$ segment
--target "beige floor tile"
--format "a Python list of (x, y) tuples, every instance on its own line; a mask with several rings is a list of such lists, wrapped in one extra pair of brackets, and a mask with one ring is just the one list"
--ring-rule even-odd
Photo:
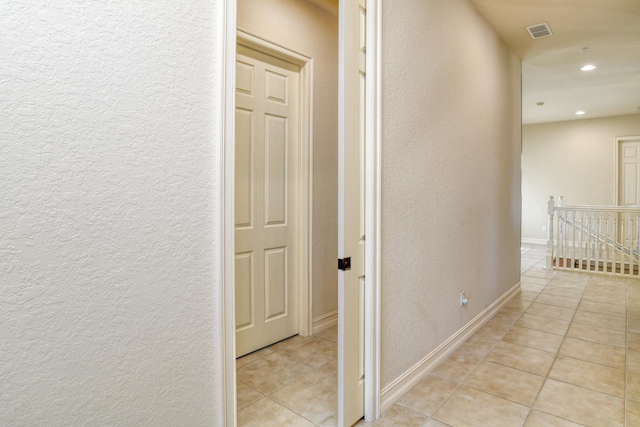
[(625, 396), (625, 371), (607, 366), (567, 357), (562, 356), (557, 358), (548, 377), (560, 381), (603, 393), (622, 398)]
[(624, 332), (601, 328), (591, 325), (587, 325), (576, 323), (572, 323), (567, 333), (568, 337), (576, 338), (584, 340), (613, 346), (623, 348), (625, 348), (625, 339), (626, 335)]
[(497, 342), (488, 341), (484, 340), (473, 340), (469, 339), (463, 344), (459, 348), (460, 352), (469, 354), (477, 356), (481, 358), (485, 357), (491, 350)]
[(622, 427), (624, 423), (624, 401), (616, 397), (557, 381), (549, 378), (545, 383), (534, 407), (543, 412), (581, 424), (592, 426)]
[(586, 284), (591, 277), (591, 275), (580, 272), (560, 271), (555, 277), (555, 279), (570, 282), (582, 283)]
[(549, 295), (568, 298), (575, 299), (581, 299), (583, 292), (582, 290), (564, 287), (558, 286), (547, 286), (541, 295)]
[(624, 349), (603, 344), (567, 337), (564, 341), (558, 355), (560, 355), (591, 362), (619, 369), (625, 369), (626, 359)]
[(463, 382), (464, 385), (518, 403), (528, 406), (532, 405), (538, 393), (544, 382), (544, 377), (536, 375), (516, 369), (492, 362), (482, 362)]
[(559, 335), (565, 335), (571, 322), (558, 319), (536, 315), (525, 312), (515, 325), (517, 326), (547, 332)]
[(627, 371), (627, 381), (626, 379), (627, 386), (627, 392), (626, 399), (632, 400), (636, 402), (640, 402), (640, 373), (635, 372), (631, 371)]
[(479, 362), (483, 358), (481, 357), (469, 352), (459, 351), (462, 349), (459, 349), (446, 358), (445, 361), (438, 366), (433, 370), (433, 374), (446, 379), (459, 383), (463, 381)]
[(334, 377), (337, 377), (338, 364), (338, 360), (336, 356), (335, 358), (334, 358), (330, 360), (319, 368), (322, 371)]
[(458, 384), (455, 382), (438, 377), (434, 375), (429, 375), (401, 398), (398, 403), (415, 411), (426, 415), (431, 416), (435, 411), (447, 398), (454, 391)]
[(320, 427), (337, 427), (338, 425), (338, 414), (336, 413), (328, 417), (320, 423), (319, 424)]
[(356, 426), (361, 427), (367, 426), (384, 427), (410, 427), (423, 426), (428, 421), (428, 417), (427, 417), (401, 405), (394, 405), (389, 410), (384, 413), (380, 419), (372, 423), (366, 423), (363, 419), (354, 425)]
[(306, 341), (310, 337), (303, 337), (299, 335), (296, 335), (292, 337), (281, 341), (268, 347), (271, 350), (275, 352), (286, 352), (292, 350)]
[(238, 411), (237, 418), (237, 423), (238, 427), (280, 427), (284, 426), (299, 427), (314, 427), (313, 423), (268, 398), (264, 398)]
[(629, 279), (628, 276), (621, 276), (606, 274), (593, 274), (589, 280), (589, 284), (604, 285), (622, 287), (626, 286)]
[(609, 292), (598, 290), (592, 290), (588, 287), (583, 295), (583, 299), (586, 300), (603, 303), (626, 306), (626, 295), (624, 296), (615, 295)]
[(510, 325), (490, 320), (478, 331), (469, 339), (472, 340), (481, 340), (489, 342), (497, 342), (501, 340), (511, 327)]
[(521, 289), (522, 291), (531, 292), (535, 292), (539, 293), (543, 291), (546, 285), (527, 283), (529, 282), (521, 282)]
[(607, 275), (596, 275), (592, 276), (588, 283), (588, 289), (601, 290), (606, 292), (612, 295), (626, 295), (627, 289), (626, 278)]
[(337, 325), (332, 327), (318, 333), (315, 336), (326, 339), (330, 340), (337, 343), (338, 337), (338, 329)]
[(550, 281), (550, 279), (546, 278), (542, 278), (534, 276), (523, 275), (521, 278), (521, 284), (528, 283), (526, 284), (542, 285), (546, 286)]
[(527, 311), (527, 313), (534, 314), (547, 317), (550, 317), (562, 320), (568, 321), (572, 320), (575, 313), (575, 310), (567, 308), (559, 307), (551, 305), (533, 302)]
[(505, 308), (513, 309), (517, 311), (524, 312), (530, 306), (532, 301), (530, 300), (520, 298), (520, 294), (509, 301), (504, 307)]
[(585, 300), (583, 299), (578, 307), (578, 311), (585, 311), (622, 317), (626, 317), (627, 313), (627, 310), (625, 306), (611, 304), (601, 303)]
[(263, 349), (253, 352), (241, 357), (236, 359), (236, 368), (238, 368), (259, 359), (264, 357), (274, 352), (269, 348), (263, 348)]
[(628, 327), (627, 332), (636, 334), (640, 334), (640, 319), (628, 319), (627, 322)]
[(553, 353), (556, 353), (560, 347), (563, 337), (558, 335), (546, 332), (514, 326), (504, 337), (503, 341), (536, 349)]
[(539, 294), (540, 293), (534, 292), (521, 291), (520, 296), (520, 297), (522, 300), (531, 301), (531, 302), (535, 300)]
[(534, 302), (538, 303), (551, 305), (561, 307), (573, 309), (575, 310), (578, 307), (580, 300), (579, 298), (570, 298), (552, 295), (546, 294), (543, 291)]
[(283, 387), (269, 395), (272, 399), (317, 424), (323, 421), (333, 414), (337, 412), (337, 379), (317, 371), (314, 371)]
[(636, 372), (640, 373), (640, 352), (631, 351), (627, 351), (627, 369), (630, 371)]
[(493, 427), (503, 426), (515, 427), (523, 425), (529, 412), (529, 408), (525, 406), (464, 386), (460, 386), (432, 417), (446, 424), (457, 427), (474, 427), (485, 425), (489, 419)]
[(236, 384), (237, 404), (237, 409), (239, 410), (251, 404), (264, 397), (264, 395), (254, 389), (239, 381), (238, 380)]
[(522, 311), (516, 309), (504, 307), (491, 319), (494, 321), (508, 324), (509, 325), (513, 325), (519, 319), (522, 314)]
[(428, 422), (421, 427), (451, 427), (434, 419), (430, 419)]
[(627, 300), (627, 305), (630, 307), (636, 308), (640, 308), (640, 295), (628, 295)]
[(626, 319), (623, 317), (615, 316), (607, 314), (596, 313), (585, 311), (579, 309), (574, 317), (574, 322), (579, 323), (592, 325), (624, 332), (626, 329)]
[(627, 307), (627, 315), (629, 319), (640, 319), (640, 308), (633, 307), (629, 307), (628, 309)]
[(548, 373), (553, 363), (555, 355), (550, 353), (523, 346), (500, 341), (485, 358), (485, 361), (490, 361), (538, 375), (546, 376)]
[(532, 268), (528, 270), (523, 274), (523, 278), (534, 277), (542, 278), (551, 279), (557, 276), (557, 272), (553, 270), (547, 270), (542, 268), (532, 267)]
[(628, 427), (640, 426), (640, 403), (633, 401), (626, 401), (626, 422)]
[(525, 427), (583, 427), (583, 425), (559, 418), (536, 410), (532, 410), (525, 424)]
[(587, 282), (574, 282), (555, 278), (548, 284), (546, 289), (554, 289), (558, 288), (569, 289), (576, 291), (580, 291), (580, 297), (587, 286)]
[(627, 350), (633, 351), (636, 352), (640, 352), (640, 334), (627, 333)]
[(337, 356), (337, 343), (324, 339), (316, 337), (312, 337), (307, 339), (306, 339), (295, 346), (285, 348), (278, 350), (279, 353), (312, 367), (318, 368)]
[(618, 301), (623, 304), (626, 304), (627, 292), (625, 285), (610, 285), (594, 284), (590, 282), (585, 291), (582, 297), (594, 297), (592, 298), (587, 298), (593, 300), (594, 298), (603, 302), (607, 299)]
[(283, 386), (292, 382), (306, 374), (311, 373), (313, 369), (292, 359), (286, 357), (276, 352), (243, 366), (237, 370), (237, 380), (265, 394), (266, 394), (278, 389)]

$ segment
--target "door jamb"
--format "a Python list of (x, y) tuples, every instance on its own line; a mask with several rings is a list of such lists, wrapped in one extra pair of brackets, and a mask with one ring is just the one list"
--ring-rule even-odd
[[(365, 346), (364, 350), (365, 378), (365, 417), (369, 422), (380, 417), (380, 334), (381, 234), (381, 107), (381, 87), (380, 83), (381, 71), (381, 0), (367, 0), (367, 125), (366, 146), (367, 154), (365, 175), (367, 192), (365, 227), (367, 234), (365, 253), (365, 265), (369, 291), (364, 303), (365, 321)], [(221, 417), (226, 427), (236, 426), (236, 390), (234, 278), (234, 202), (235, 64), (237, 36), (237, 7), (236, 0), (226, 0), (223, 17), (223, 50), (221, 83), (224, 91), (219, 104), (223, 139), (218, 150), (217, 176), (221, 178), (221, 187), (217, 199), (223, 201), (221, 208), (221, 223), (216, 226), (222, 241), (214, 243), (220, 252), (218, 263), (222, 270), (217, 276), (222, 286), (221, 294), (223, 311), (219, 316), (221, 332), (219, 337), (224, 346), (221, 360), (223, 377), (220, 386), (223, 397), (223, 413)]]
[(381, 40), (381, 0), (366, 0), (366, 74), (365, 173), (365, 280), (366, 288), (364, 306), (364, 413), (366, 422), (371, 422), (380, 418), (380, 406), (381, 386), (380, 382), (381, 302), (381, 154)]
[(618, 207), (620, 202), (619, 193), (620, 187), (619, 176), (620, 172), (619, 165), (620, 147), (622, 142), (633, 140), (640, 140), (640, 136), (627, 136), (623, 137), (615, 137), (614, 157), (614, 205)]

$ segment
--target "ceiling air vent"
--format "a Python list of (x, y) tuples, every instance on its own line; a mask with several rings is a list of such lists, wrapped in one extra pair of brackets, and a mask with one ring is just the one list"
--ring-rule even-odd
[(553, 34), (547, 22), (538, 24), (526, 27), (527, 30), (533, 39), (537, 39), (549, 36)]

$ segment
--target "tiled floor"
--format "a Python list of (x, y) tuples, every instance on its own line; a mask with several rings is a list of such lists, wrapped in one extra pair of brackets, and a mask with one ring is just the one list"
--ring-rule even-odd
[(238, 426), (336, 426), (337, 405), (337, 326), (326, 330), (311, 338), (294, 337), (238, 359), (237, 364), (237, 386)]
[[(391, 426), (460, 427), (465, 426), (629, 426), (640, 426), (640, 280), (544, 270), (544, 247), (530, 247), (522, 256), (521, 293), (479, 331), (371, 426)], [(238, 360), (238, 425), (243, 426), (335, 426), (336, 398), (336, 332), (334, 328), (308, 340), (296, 337)], [(370, 425), (361, 420), (357, 426)]]

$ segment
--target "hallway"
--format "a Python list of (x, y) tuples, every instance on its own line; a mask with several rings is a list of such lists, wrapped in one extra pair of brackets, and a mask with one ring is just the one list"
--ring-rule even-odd
[[(579, 273), (548, 271), (543, 269), (545, 248), (540, 246), (526, 246), (522, 255), (521, 280), (522, 292), (442, 364), (410, 391), (377, 422), (370, 424), (361, 421), (356, 425), (445, 427), (482, 426), (640, 426), (640, 280)], [(239, 426), (272, 425), (327, 426), (335, 423), (335, 357), (335, 329), (310, 339), (294, 338), (238, 360), (238, 378)], [(276, 360), (290, 364), (288, 368), (278, 369)], [(285, 417), (268, 424), (274, 414)], [(261, 382), (262, 392), (255, 390), (256, 382)]]

